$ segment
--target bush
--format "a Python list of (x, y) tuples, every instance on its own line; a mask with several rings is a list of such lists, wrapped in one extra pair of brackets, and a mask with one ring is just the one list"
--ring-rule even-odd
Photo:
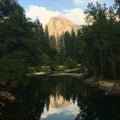
[(41, 60), (41, 64), (44, 65), (49, 65), (50, 63), (50, 59), (48, 55), (47, 54), (43, 54), (40, 56)]
[(65, 64), (66, 67), (69, 68), (73, 68), (77, 67), (77, 65), (76, 61), (75, 61), (70, 58), (68, 58)]
[(3, 57), (2, 58), (0, 61), (0, 76), (1, 78), (11, 82), (14, 81), (20, 82), (23, 78), (24, 72), (25, 68), (24, 70), (24, 65), (22, 61), (21, 60), (16, 58), (12, 55), (7, 55)]

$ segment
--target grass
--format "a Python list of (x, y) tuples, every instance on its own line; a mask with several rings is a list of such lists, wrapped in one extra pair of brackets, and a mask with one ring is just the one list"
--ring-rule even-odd
[(29, 69), (28, 73), (32, 73), (41, 72), (50, 72), (50, 67), (48, 66), (43, 66), (39, 67), (35, 68), (37, 67), (33, 67), (29, 68)]
[(59, 66), (58, 66), (56, 71), (60, 72), (65, 70), (65, 66), (61, 66), (63, 65)]
[[(44, 72), (48, 73), (52, 70), (50, 70), (50, 66), (41, 66), (39, 67), (30, 67), (28, 71), (28, 74), (31, 74), (39, 72)], [(60, 65), (55, 67), (55, 71), (59, 72), (71, 70), (73, 71), (76, 70), (80, 70), (81, 72), (80, 67), (80, 65), (79, 65), (75, 68), (67, 69), (66, 66)]]

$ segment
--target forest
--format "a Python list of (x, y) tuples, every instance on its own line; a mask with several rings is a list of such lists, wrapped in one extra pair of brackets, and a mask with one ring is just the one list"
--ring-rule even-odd
[(57, 37), (49, 34), (48, 27), (43, 26), (37, 18), (35, 21), (33, 21), (25, 16), (25, 11), (21, 5), (15, 0), (0, 0), (0, 80), (6, 80), (9, 85), (10, 80), (11, 81), (23, 82), (25, 75), (29, 73), (31, 69), (38, 69), (42, 66), (49, 66), (51, 71), (57, 70), (57, 67), (61, 65), (65, 66), (68, 68), (73, 68), (77, 66), (77, 64), (81, 64), (81, 71), (88, 71), (90, 74), (102, 79), (107, 79), (120, 80), (120, 0), (115, 0), (114, 4), (109, 8), (104, 4), (102, 5), (97, 2), (95, 3), (97, 4), (89, 3), (85, 11), (86, 17), (86, 25), (83, 25), (82, 28), (77, 31), (77, 33), (73, 30), (70, 32), (67, 31), (61, 35)]

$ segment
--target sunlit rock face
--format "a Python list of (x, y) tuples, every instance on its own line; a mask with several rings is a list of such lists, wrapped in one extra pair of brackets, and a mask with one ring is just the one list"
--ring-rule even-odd
[(72, 32), (71, 31), (73, 28), (75, 32), (80, 28), (80, 25), (74, 25), (73, 22), (64, 17), (60, 16), (56, 16), (58, 17), (51, 17), (51, 18), (48, 24), (47, 24), (49, 31), (50, 35), (56, 35), (54, 36), (60, 35), (66, 31)]

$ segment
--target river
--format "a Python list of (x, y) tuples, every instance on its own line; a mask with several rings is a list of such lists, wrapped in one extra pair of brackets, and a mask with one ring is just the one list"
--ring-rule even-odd
[(14, 101), (2, 100), (5, 104), (4, 106), (0, 106), (0, 120), (120, 120), (120, 97), (118, 96), (108, 96), (104, 95), (104, 91), (98, 89), (98, 88), (85, 85), (81, 80), (76, 79), (73, 77), (69, 75), (65, 75), (61, 74), (63, 75), (52, 75), (48, 77), (40, 77), (38, 76), (29, 78), (29, 83), (24, 86), (19, 86), (18, 88), (14, 88), (11, 92), (15, 95), (16, 100)]

